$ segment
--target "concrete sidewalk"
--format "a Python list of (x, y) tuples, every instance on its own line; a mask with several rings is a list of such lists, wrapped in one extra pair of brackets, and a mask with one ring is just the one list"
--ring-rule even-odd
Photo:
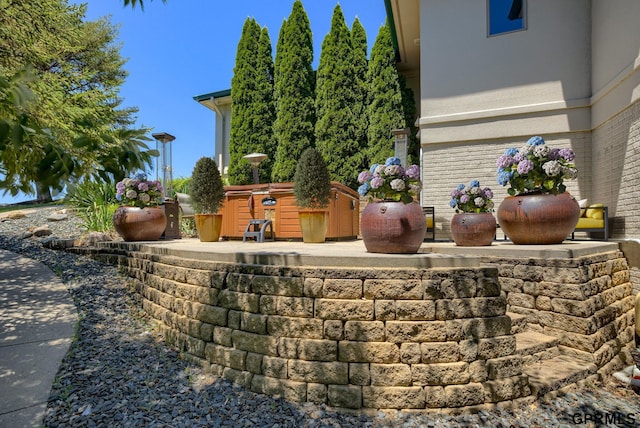
[(52, 384), (62, 359), (68, 350), (73, 338), (78, 317), (76, 308), (67, 289), (62, 282), (54, 273), (41, 263), (8, 251), (0, 250), (0, 428), (11, 427), (41, 427)]

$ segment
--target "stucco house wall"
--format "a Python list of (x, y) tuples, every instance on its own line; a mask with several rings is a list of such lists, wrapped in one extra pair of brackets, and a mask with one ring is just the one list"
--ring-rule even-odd
[[(634, 202), (640, 170), (640, 155), (636, 155), (640, 138), (640, 108), (637, 103), (640, 92), (640, 31), (637, 23), (640, 18), (640, 3), (633, 0), (612, 1), (602, 0), (530, 0), (526, 2), (526, 30), (494, 36), (487, 36), (487, 1), (458, 3), (438, 0), (421, 0), (419, 4), (420, 28), (420, 117), (418, 121), (423, 154), (422, 163), (424, 182), (423, 205), (435, 205), (438, 237), (446, 239), (449, 235), (449, 222), (454, 213), (448, 204), (450, 190), (458, 184), (477, 179), (494, 190), (496, 204), (506, 196), (506, 190), (496, 183), (495, 159), (508, 147), (520, 147), (532, 135), (542, 135), (550, 146), (571, 147), (577, 154), (578, 180), (567, 183), (570, 192), (578, 198), (607, 204), (614, 219), (613, 230), (615, 238), (637, 237), (640, 226)], [(409, 6), (393, 0), (394, 14)], [(397, 22), (397, 31), (403, 32), (402, 22)]]

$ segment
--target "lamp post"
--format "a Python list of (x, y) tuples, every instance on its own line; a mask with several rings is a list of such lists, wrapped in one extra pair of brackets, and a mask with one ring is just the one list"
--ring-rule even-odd
[(248, 155), (242, 157), (250, 161), (253, 169), (253, 176), (254, 184), (259, 184), (259, 178), (258, 165), (269, 156), (265, 154), (261, 153), (252, 153)]
[(165, 132), (160, 133), (155, 133), (151, 135), (156, 141), (156, 147), (159, 151), (160, 155), (156, 162), (156, 179), (160, 181), (165, 191), (165, 199), (172, 197), (172, 151), (171, 142), (175, 140), (174, 136)]
[(151, 134), (156, 141), (156, 148), (160, 152), (160, 156), (156, 161), (156, 180), (160, 181), (164, 189), (164, 200), (163, 207), (167, 221), (167, 225), (161, 239), (180, 238), (179, 215), (179, 206), (177, 201), (173, 199), (172, 184), (172, 153), (171, 142), (175, 140), (174, 136), (165, 132)]
[(401, 161), (401, 163), (404, 167), (408, 166), (407, 162), (408, 152), (408, 137), (410, 133), (410, 128), (404, 128), (400, 129), (396, 129), (392, 130), (392, 134), (393, 134), (395, 138), (394, 149), (394, 156), (398, 157)]

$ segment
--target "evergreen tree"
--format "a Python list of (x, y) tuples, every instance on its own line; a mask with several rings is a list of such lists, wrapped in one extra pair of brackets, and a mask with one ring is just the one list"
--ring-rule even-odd
[(355, 117), (356, 137), (356, 141), (358, 141), (361, 160), (359, 171), (367, 168), (365, 155), (368, 146), (367, 141), (368, 115), (367, 109), (369, 102), (369, 95), (367, 83), (367, 72), (368, 68), (367, 53), (367, 43), (366, 32), (364, 28), (357, 17), (352, 25), (351, 36), (354, 58), (353, 62), (355, 69), (354, 100), (352, 109)]
[(405, 127), (410, 128), (410, 134), (408, 140), (408, 145), (407, 149), (408, 153), (407, 164), (420, 164), (420, 143), (417, 135), (418, 129), (415, 124), (417, 117), (417, 110), (415, 102), (415, 98), (413, 90), (407, 86), (407, 81), (405, 76), (399, 75), (399, 80), (402, 96), (403, 109), (405, 116)]
[(276, 182), (291, 181), (294, 177), (296, 163), (305, 148), (314, 146), (315, 112), (314, 108), (315, 76), (312, 68), (313, 54), (312, 35), (309, 20), (300, 0), (296, 0), (293, 5), (292, 12), (281, 31), (277, 48), (275, 81), (276, 117), (274, 128), (277, 145), (276, 157), (272, 172), (272, 180)]
[(356, 83), (353, 51), (351, 41), (351, 34), (345, 23), (341, 8), (338, 4), (334, 9), (331, 28), (329, 32), (323, 41), (316, 81), (316, 108), (317, 120), (315, 129), (316, 147), (325, 160), (332, 179), (354, 188), (357, 187), (356, 173), (361, 166), (361, 152), (356, 136), (356, 118), (353, 111), (355, 96), (354, 88)]
[(393, 129), (403, 128), (405, 124), (405, 119), (402, 107), (402, 96), (396, 67), (395, 54), (392, 43), (389, 27), (386, 23), (380, 29), (372, 49), (369, 63), (368, 82), (371, 99), (369, 107), (368, 148), (367, 155), (368, 163), (383, 163), (389, 157), (394, 155), (394, 138), (392, 134)]
[(258, 47), (257, 63), (256, 92), (253, 102), (253, 131), (251, 142), (253, 147), (252, 152), (265, 153), (268, 157), (260, 165), (259, 174), (261, 182), (265, 183), (271, 180), (272, 169), (275, 161), (276, 149), (275, 137), (273, 133), (273, 127), (275, 120), (274, 85), (274, 61), (273, 63), (271, 40), (266, 27), (261, 30)]
[(233, 77), (231, 87), (231, 95), (233, 102), (230, 129), (230, 140), (229, 144), (230, 160), (228, 170), (229, 184), (248, 184), (253, 182), (251, 165), (243, 156), (252, 153), (251, 136), (253, 132), (253, 97), (257, 92), (258, 60), (258, 49), (260, 34), (260, 27), (253, 18), (247, 18), (243, 26), (241, 37), (238, 44)]

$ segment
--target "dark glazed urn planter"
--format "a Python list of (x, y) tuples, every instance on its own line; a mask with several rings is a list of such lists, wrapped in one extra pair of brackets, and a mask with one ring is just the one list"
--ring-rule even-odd
[(367, 251), (373, 253), (416, 253), (424, 240), (426, 225), (425, 218), (421, 206), (415, 202), (407, 204), (400, 202), (384, 202), (369, 203), (362, 212), (360, 227), (363, 240)]
[(492, 213), (484, 212), (486, 213), (459, 213), (454, 215), (451, 221), (451, 231), (453, 239), (457, 246), (488, 246), (492, 244), (496, 233), (496, 220)]
[(163, 207), (148, 207), (142, 208), (126, 206), (121, 206), (115, 212), (113, 218), (113, 224), (116, 231), (125, 241), (149, 241), (158, 240), (162, 235), (166, 227), (167, 222)]
[(497, 211), (498, 223), (505, 234), (514, 244), (525, 245), (545, 245), (562, 243), (571, 233), (574, 229), (580, 216), (580, 209), (576, 199), (566, 192), (558, 195), (548, 194), (531, 194), (506, 197), (500, 205)]

